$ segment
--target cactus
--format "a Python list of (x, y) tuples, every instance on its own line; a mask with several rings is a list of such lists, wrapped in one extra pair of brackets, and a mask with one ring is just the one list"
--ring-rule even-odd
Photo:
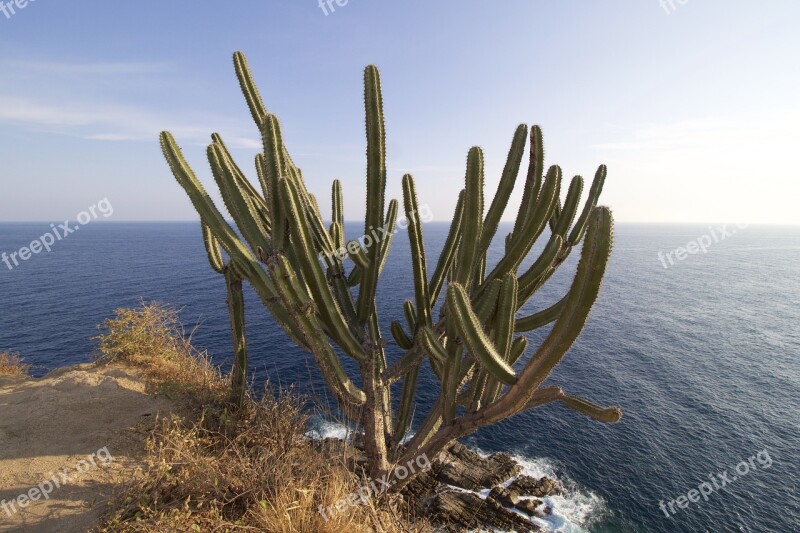
[(219, 243), (211, 230), (206, 224), (202, 223), (202, 229), (203, 239), (208, 258), (213, 270), (223, 275), (226, 283), (227, 301), (234, 351), (234, 360), (231, 372), (231, 401), (238, 406), (242, 406), (246, 392), (248, 356), (245, 329), (244, 305), (242, 275), (237, 269), (234, 262), (225, 263)]
[[(207, 152), (213, 175), (236, 232), (216, 206), (183, 157), (172, 135), (163, 131), (160, 142), (168, 164), (200, 215), (209, 260), (216, 271), (225, 274), (235, 347), (234, 396), (241, 397), (246, 380), (246, 347), (240, 283), (247, 281), (272, 315), (297, 345), (311, 353), (345, 416), (362, 429), (370, 474), (381, 477), (397, 466), (424, 454), (431, 458), (455, 439), (523, 411), (555, 402), (604, 423), (618, 422), (622, 412), (616, 407), (604, 408), (565, 393), (560, 386), (542, 385), (579, 335), (597, 297), (611, 251), (613, 219), (609, 208), (597, 206), (607, 172), (601, 164), (582, 206), (583, 178), (574, 176), (561, 203), (562, 169), (555, 164), (545, 171), (542, 132), (538, 126), (517, 126), (495, 196), (484, 216), (484, 154), (478, 146), (468, 151), (465, 181), (441, 255), (429, 277), (414, 179), (409, 173), (402, 177), (403, 203), (411, 249), (414, 297), (403, 305), (406, 323), (391, 322), (389, 340), (382, 334), (375, 301), (377, 283), (387, 258), (399, 206), (395, 199), (386, 204), (386, 146), (381, 83), (377, 68), (369, 65), (364, 73), (367, 144), (367, 190), (364, 239), (345, 240), (342, 185), (337, 179), (331, 188), (332, 221), (325, 225), (316, 199), (308, 190), (285, 145), (279, 120), (265, 107), (243, 54), (234, 54), (235, 71), (252, 116), (262, 135), (264, 151), (256, 156), (257, 189), (233, 161), (220, 135), (214, 134)], [(557, 303), (523, 318), (516, 315), (582, 242), (581, 255), (570, 289)], [(528, 138), (530, 156), (521, 203), (512, 230), (505, 238), (505, 253), (494, 265), (488, 262), (488, 252), (517, 179)], [(438, 383), (439, 395), (410, 440), (418, 382), (426, 361)], [(544, 341), (526, 358), (528, 342), (523, 333), (553, 324)], [(546, 232), (550, 234), (542, 252), (523, 273), (518, 270), (536, 243)], [(361, 387), (355, 385), (342, 366), (341, 356), (357, 361)], [(403, 354), (389, 362), (386, 349), (390, 338)], [(392, 385), (403, 380), (401, 398), (393, 402)], [(411, 476), (393, 486), (396, 491), (410, 480)]]

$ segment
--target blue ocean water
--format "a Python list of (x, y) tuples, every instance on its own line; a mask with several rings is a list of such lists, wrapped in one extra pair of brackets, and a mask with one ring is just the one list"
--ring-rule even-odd
[[(629, 532), (800, 532), (800, 505), (796, 487), (800, 472), (800, 270), (800, 227), (747, 227), (665, 269), (658, 256), (717, 231), (713, 226), (617, 225), (614, 253), (601, 295), (581, 337), (549, 381), (596, 403), (622, 406), (623, 422), (607, 427), (556, 405), (525, 413), (467, 438), (466, 443), (487, 452), (503, 449), (523, 458), (531, 472), (556, 475), (571, 488), (566, 497), (553, 499), (556, 511), (548, 525), (559, 531)], [(229, 364), (230, 347), (223, 281), (207, 264), (197, 223), (92, 223), (10, 271), (0, 262), (0, 348), (19, 351), (40, 375), (53, 368), (90, 360), (97, 325), (117, 308), (136, 306), (140, 299), (163, 301), (181, 309), (186, 325), (200, 324), (193, 339), (223, 364)], [(325, 395), (312, 360), (287, 340), (252, 294), (248, 294), (248, 335), (254, 376), (283, 384), (298, 382), (302, 390)], [(402, 317), (402, 300), (413, 296), (406, 237), (398, 233), (379, 290), (381, 323)], [(0, 224), (0, 252), (12, 253), (49, 230), (49, 224)], [(564, 291), (578, 256), (574, 254), (559, 274), (524, 309), (533, 312), (557, 300)], [(424, 228), (430, 263), (434, 262), (448, 228), (445, 224), (429, 223)], [(712, 477), (718, 482), (724, 472), (730, 482), (697, 501), (676, 500)], [(423, 378), (421, 410), (437, 393), (429, 376)], [(350, 238), (362, 233), (355, 223), (347, 228)], [(541, 339), (546, 332), (539, 332), (529, 340)]]

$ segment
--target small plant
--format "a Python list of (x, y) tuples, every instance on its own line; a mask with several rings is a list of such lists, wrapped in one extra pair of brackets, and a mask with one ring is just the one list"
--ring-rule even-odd
[(161, 418), (148, 441), (145, 468), (138, 470), (117, 490), (100, 531), (115, 532), (212, 531), (326, 532), (333, 533), (434, 531), (421, 520), (412, 526), (408, 512), (378, 500), (350, 508), (348, 513), (337, 513), (328, 520), (318, 511), (350, 495), (366, 482), (347, 469), (348, 460), (342, 449), (331, 450), (318, 446), (304, 436), (307, 426), (307, 414), (303, 408), (303, 400), (291, 389), (255, 401), (247, 398), (237, 416), (227, 421), (219, 418), (220, 406), (205, 411), (197, 421)]
[(225, 396), (228, 385), (220, 379), (218, 370), (205, 353), (194, 348), (180, 321), (177, 310), (156, 302), (142, 302), (140, 306), (133, 309), (121, 308), (116, 310), (113, 318), (106, 319), (98, 328), (102, 331), (95, 339), (98, 343), (96, 351), (98, 363), (120, 362), (143, 369), (152, 384), (157, 386), (157, 391), (173, 399), (184, 393), (205, 394), (212, 390), (211, 398)]
[[(341, 183), (334, 181), (332, 189), (332, 223), (324, 224), (316, 198), (307, 189), (300, 169), (295, 165), (285, 145), (278, 118), (266, 110), (242, 53), (234, 54), (235, 69), (248, 106), (263, 138), (264, 151), (256, 157), (259, 191), (234, 162), (220, 136), (215, 133), (207, 152), (214, 178), (236, 230), (226, 220), (187, 163), (171, 134), (163, 132), (160, 139), (167, 162), (201, 217), (211, 264), (220, 266), (223, 249), (235, 278), (248, 281), (269, 311), (296, 344), (312, 354), (346, 417), (362, 428), (370, 475), (377, 478), (422, 455), (432, 458), (454, 440), (520, 412), (556, 401), (604, 423), (618, 422), (622, 413), (617, 407), (602, 408), (543, 383), (579, 335), (597, 297), (611, 251), (613, 219), (609, 208), (596, 206), (606, 177), (606, 166), (599, 166), (585, 201), (581, 204), (583, 177), (572, 178), (564, 201), (560, 199), (562, 172), (556, 164), (545, 170), (541, 128), (517, 127), (497, 191), (486, 211), (484, 196), (484, 161), (482, 149), (474, 146), (468, 153), (465, 187), (461, 190), (450, 231), (433, 273), (429, 276), (413, 176), (403, 176), (403, 207), (407, 220), (416, 300), (405, 302), (406, 328), (396, 322), (391, 325), (392, 338), (405, 353), (390, 363), (376, 310), (376, 287), (388, 254), (399, 206), (395, 199), (385, 204), (386, 160), (382, 91), (377, 67), (367, 66), (364, 75), (367, 142), (367, 191), (364, 235), (386, 228), (390, 236), (364, 249), (357, 241), (345, 242)], [(569, 291), (559, 302), (530, 316), (516, 318), (517, 312), (552, 275), (581, 242), (581, 257)], [(521, 202), (512, 231), (505, 238), (505, 255), (494, 265), (488, 263), (487, 255), (519, 173), (527, 137), (530, 141), (530, 159)], [(406, 438), (411, 427), (419, 374), (426, 359), (439, 382), (439, 396), (410, 440)], [(547, 336), (529, 358), (523, 357), (528, 342), (523, 333), (553, 324)], [(547, 245), (528, 269), (520, 268), (537, 240), (548, 232)], [(357, 386), (341, 365), (340, 353), (358, 362), (361, 386)], [(392, 385), (402, 381), (400, 401), (392, 401)], [(348, 270), (338, 252), (344, 248), (353, 264)]]
[(6, 351), (4, 352), (0, 352), (0, 376), (27, 376), (31, 365), (24, 363), (20, 356), (14, 352)]

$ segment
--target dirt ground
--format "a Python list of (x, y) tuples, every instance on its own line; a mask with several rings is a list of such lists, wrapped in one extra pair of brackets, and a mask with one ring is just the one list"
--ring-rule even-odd
[(86, 532), (94, 527), (116, 482), (126, 479), (140, 464), (147, 430), (158, 415), (168, 412), (173, 406), (171, 400), (146, 394), (144, 382), (133, 368), (115, 365), (103, 366), (81, 365), (55, 371), (40, 379), (0, 376), (0, 532)]

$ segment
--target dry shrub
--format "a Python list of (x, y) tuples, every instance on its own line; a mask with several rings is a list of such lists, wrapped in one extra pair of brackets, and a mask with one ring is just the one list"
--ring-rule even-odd
[(180, 414), (158, 420), (147, 442), (144, 467), (136, 471), (130, 480), (117, 487), (100, 531), (109, 532), (217, 531), (222, 532), (369, 532), (374, 531), (399, 532), (431, 530), (423, 525), (413, 526), (397, 500), (386, 495), (369, 500), (363, 505), (349, 506), (325, 520), (318, 509), (327, 508), (348, 497), (366, 483), (347, 464), (352, 448), (323, 448), (306, 438), (308, 418), (302, 406), (306, 403), (292, 389), (275, 394), (269, 389), (259, 401), (248, 395), (243, 409), (236, 411), (227, 401), (230, 382), (222, 377), (204, 354), (194, 349), (179, 322), (176, 310), (161, 305), (143, 303), (139, 309), (121, 309), (101, 326), (105, 331), (98, 337), (100, 361), (118, 361), (142, 368), (158, 392), (166, 385), (178, 389), (194, 408), (180, 410)]
[(27, 376), (30, 368), (30, 365), (23, 363), (19, 355), (9, 351), (0, 352), (0, 376)]
[(190, 395), (203, 402), (220, 399), (229, 393), (229, 380), (221, 376), (218, 368), (211, 363), (209, 356), (191, 345), (191, 335), (186, 334), (176, 309), (157, 302), (142, 302), (139, 308), (131, 309), (116, 309), (114, 318), (106, 319), (100, 327), (101, 333), (95, 339), (98, 343), (97, 354), (99, 363), (121, 362), (143, 369), (155, 391), (171, 398)]
[(298, 396), (290, 390), (274, 396), (268, 392), (263, 400), (256, 402), (249, 400), (245, 409), (234, 417), (219, 407), (207, 407), (199, 421), (189, 424), (176, 418), (161, 419), (159, 428), (149, 440), (147, 464), (112, 502), (113, 511), (103, 532), (207, 531), (324, 532), (425, 531), (428, 526), (413, 526), (401, 510), (402, 506), (385, 496), (361, 505), (349, 506), (342, 512), (332, 513), (327, 522), (319, 512), (319, 506), (326, 508), (347, 497), (367, 482), (348, 470), (344, 455), (332, 456), (306, 438), (307, 419)]

